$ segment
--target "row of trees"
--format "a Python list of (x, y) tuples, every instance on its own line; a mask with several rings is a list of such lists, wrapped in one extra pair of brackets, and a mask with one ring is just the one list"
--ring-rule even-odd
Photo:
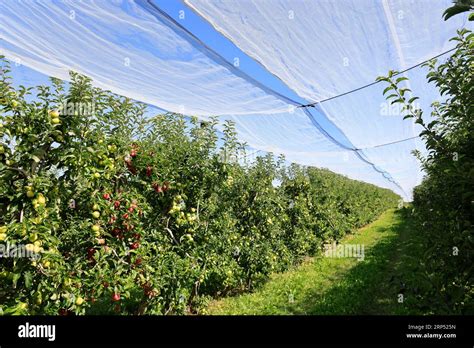
[(397, 204), (399, 197), (390, 191), (342, 177), (325, 170), (284, 165), (283, 159), (275, 160), (273, 156), (260, 157), (251, 165), (242, 165), (232, 159), (242, 154), (242, 144), (238, 144), (232, 124), (226, 124), (223, 139), (218, 139), (215, 120), (204, 122), (173, 114), (144, 118), (145, 106), (92, 87), (88, 78), (72, 73), (69, 85), (53, 78), (50, 86), (40, 86), (34, 89), (13, 86), (7, 61), (2, 60), (0, 87), (0, 243), (28, 251), (28, 257), (1, 257), (0, 262), (0, 311), (6, 314), (89, 314), (98, 313), (145, 314), (199, 312), (207, 298), (248, 290), (265, 280), (271, 272), (282, 271), (297, 263), (306, 255), (318, 253), (325, 242), (338, 239), (348, 232), (373, 220), (382, 211)]
[(435, 84), (445, 98), (443, 102), (433, 102), (431, 117), (426, 115), (413, 104), (417, 98), (412, 96), (409, 89), (403, 86), (405, 78), (396, 76), (396, 72), (391, 72), (388, 77), (380, 78), (388, 83), (387, 92), (391, 92), (392, 103), (401, 103), (406, 111), (406, 118), (411, 119), (422, 126), (423, 130), (420, 135), (425, 141), (427, 154), (416, 153), (426, 174), (422, 184), (415, 188), (412, 214), (418, 222), (418, 229), (423, 235), (423, 253), (416, 279), (410, 279), (408, 286), (410, 297), (416, 299), (411, 304), (426, 313), (474, 313), (473, 293), (472, 282), (473, 278), (474, 240), (474, 65), (474, 34), (463, 28), (453, 40), (457, 43), (456, 49), (450, 58), (440, 65), (435, 59), (425, 65), (429, 68), (428, 81)]

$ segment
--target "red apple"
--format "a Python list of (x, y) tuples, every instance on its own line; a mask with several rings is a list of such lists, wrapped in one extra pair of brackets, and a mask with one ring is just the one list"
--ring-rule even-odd
[(153, 186), (155, 191), (158, 193), (159, 193), (163, 192), (163, 188), (158, 184), (156, 184)]
[(69, 311), (67, 309), (61, 308), (63, 309), (59, 309), (58, 314), (61, 316), (65, 316), (69, 315)]
[(136, 175), (137, 174), (137, 170), (136, 169), (130, 162), (126, 162), (127, 167), (130, 172), (134, 175)]
[(94, 259), (95, 249), (93, 248), (89, 248), (87, 252), (88, 256), (89, 261), (90, 260), (93, 260)]

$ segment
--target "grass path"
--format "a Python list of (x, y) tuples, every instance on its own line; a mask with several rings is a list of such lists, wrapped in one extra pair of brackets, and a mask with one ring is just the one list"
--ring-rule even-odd
[(280, 315), (303, 314), (417, 314), (404, 303), (398, 303), (398, 295), (403, 292), (404, 283), (403, 279), (416, 271), (417, 261), (415, 256), (419, 253), (417, 240), (413, 233), (412, 222), (408, 220), (398, 211), (389, 210), (373, 223), (344, 238), (340, 243), (349, 244), (360, 244), (364, 246), (364, 260), (359, 261), (355, 258), (332, 258), (320, 256), (310, 259), (294, 269), (284, 273), (272, 275), (267, 283), (253, 293), (213, 301), (208, 308), (209, 314), (222, 315)]

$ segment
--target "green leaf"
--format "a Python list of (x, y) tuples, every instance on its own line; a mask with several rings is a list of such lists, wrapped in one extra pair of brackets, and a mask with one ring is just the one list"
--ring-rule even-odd
[(390, 90), (394, 89), (393, 88), (392, 86), (389, 86), (385, 88), (383, 92), (383, 95), (387, 94), (385, 93), (388, 92)]
[(403, 97), (405, 93), (410, 91), (410, 92), (412, 91), (408, 88), (401, 88), (399, 91), (400, 95)]
[(408, 80), (410, 80), (406, 77), (400, 77), (396, 79), (395, 83), (397, 84), (403, 81)]
[(31, 272), (27, 271), (24, 275), (25, 285), (27, 289), (31, 288), (32, 282), (32, 276)]
[(18, 281), (21, 275), (20, 273), (15, 273), (13, 276), (12, 280), (13, 284), (13, 288), (16, 288), (17, 284)]
[(422, 130), (424, 131), (420, 132), (420, 136), (423, 136), (429, 134), (429, 132), (425, 130)]
[(468, 4), (462, 4), (458, 3), (453, 6), (445, 10), (443, 14), (443, 17), (445, 21), (452, 17), (453, 16), (463, 12), (469, 11), (471, 8), (472, 7)]
[(31, 158), (37, 163), (41, 162), (40, 161), (40, 158), (34, 155), (32, 155)]
[(400, 99), (393, 100), (391, 103), (392, 105), (396, 103), (404, 103), (404, 99), (402, 98), (398, 98)]

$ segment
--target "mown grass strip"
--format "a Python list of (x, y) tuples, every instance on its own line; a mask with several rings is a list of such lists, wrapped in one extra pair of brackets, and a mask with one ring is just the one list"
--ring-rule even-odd
[(415, 268), (417, 248), (416, 239), (407, 237), (413, 236), (412, 223), (396, 210), (389, 210), (373, 223), (344, 238), (341, 244), (364, 245), (364, 260), (360, 261), (355, 258), (332, 258), (321, 256), (310, 259), (298, 267), (285, 273), (272, 275), (269, 281), (253, 293), (213, 301), (208, 308), (209, 314), (222, 315), (273, 315), (308, 314), (408, 314), (413, 312), (403, 303), (399, 303), (399, 294), (403, 292), (403, 277)]

